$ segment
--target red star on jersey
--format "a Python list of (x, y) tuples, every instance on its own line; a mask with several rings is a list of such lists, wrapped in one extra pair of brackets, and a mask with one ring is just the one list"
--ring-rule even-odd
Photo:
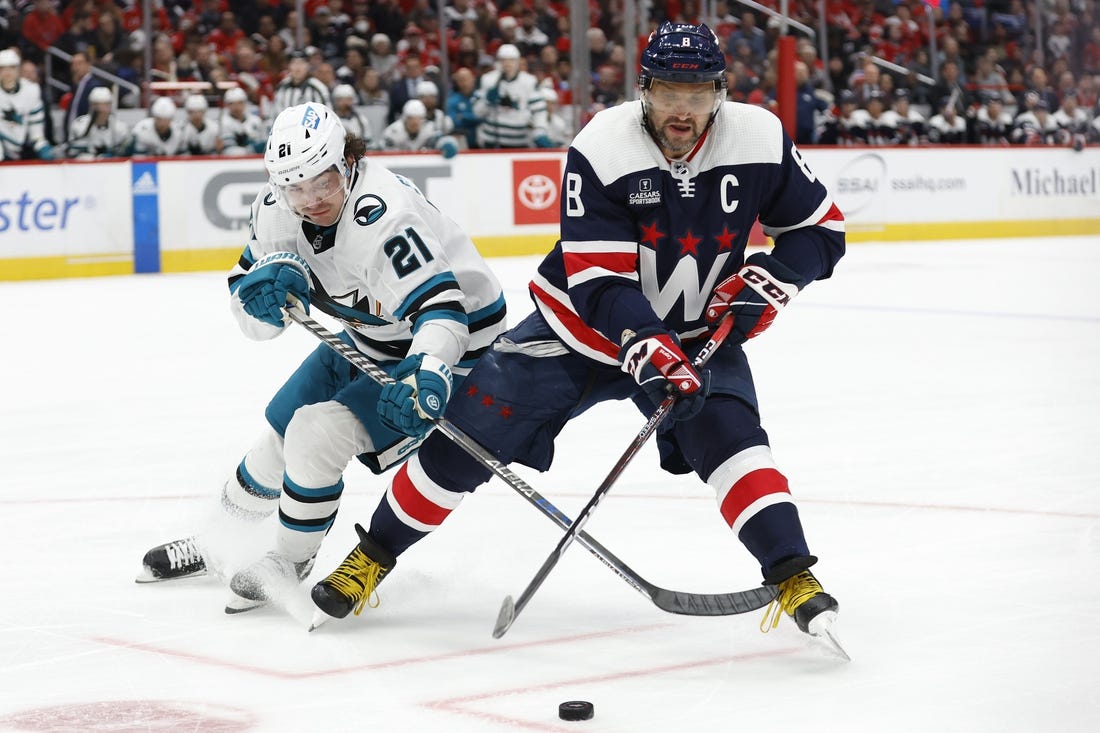
[(507, 420), (512, 414), (510, 407), (504, 406), (500, 411), (499, 415)]
[(719, 252), (728, 250), (732, 250), (732, 246), (733, 240), (738, 236), (738, 231), (730, 232), (724, 224), (722, 233), (715, 236), (715, 238), (719, 245)]
[(701, 238), (693, 237), (690, 228), (684, 236), (678, 238), (682, 248), (682, 255), (691, 254), (697, 256), (696, 246), (702, 241)]
[(641, 242), (649, 245), (651, 248), (656, 249), (659, 240), (665, 237), (665, 233), (659, 231), (656, 220), (651, 226), (642, 225), (643, 236), (641, 238)]
[(487, 407), (492, 406), (494, 402), (493, 398), (489, 395), (484, 395), (481, 401), (483, 406)]
[(470, 385), (466, 391), (467, 396), (472, 397), (478, 393), (478, 388), (474, 385)]

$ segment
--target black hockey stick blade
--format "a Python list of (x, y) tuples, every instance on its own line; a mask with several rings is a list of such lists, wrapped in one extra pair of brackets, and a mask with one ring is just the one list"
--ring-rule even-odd
[(516, 617), (514, 601), (511, 596), (507, 596), (503, 602), (492, 634), (493, 638), (498, 639), (502, 637), (510, 628)]

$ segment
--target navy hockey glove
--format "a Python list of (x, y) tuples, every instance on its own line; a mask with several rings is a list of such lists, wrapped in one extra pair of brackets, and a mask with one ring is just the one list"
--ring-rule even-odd
[(248, 315), (269, 324), (281, 327), (285, 325), (283, 321), (283, 310), (288, 304), (288, 296), (294, 296), (309, 313), (309, 270), (306, 261), (295, 253), (282, 251), (266, 255), (257, 260), (245, 276), (238, 281), (237, 295)]
[(452, 391), (453, 379), (449, 367), (435, 356), (428, 354), (416, 354), (408, 357), (398, 364), (392, 375), (395, 381), (383, 386), (377, 406), (377, 410), (382, 422), (395, 431), (413, 437), (422, 436), (432, 428), (434, 421), (442, 416)]
[(717, 286), (705, 312), (706, 321), (713, 327), (729, 310), (735, 318), (734, 329), (742, 342), (758, 335), (768, 328), (776, 316), (798, 292), (798, 275), (774, 258), (764, 253), (756, 253), (747, 258), (746, 263), (738, 273), (725, 280)]
[(626, 339), (619, 353), (623, 371), (631, 375), (655, 404), (659, 405), (670, 394), (677, 392), (680, 398), (674, 405), (670, 414), (673, 420), (685, 420), (695, 416), (702, 408), (710, 387), (709, 372), (705, 371), (700, 375), (683, 352), (675, 335), (657, 328), (646, 328)]

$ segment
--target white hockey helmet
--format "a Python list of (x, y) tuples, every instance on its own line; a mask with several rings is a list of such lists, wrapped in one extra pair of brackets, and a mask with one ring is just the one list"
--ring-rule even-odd
[(104, 86), (96, 86), (90, 92), (88, 98), (89, 104), (106, 103), (113, 103), (113, 96), (110, 89)]
[(223, 100), (225, 104), (240, 102), (247, 102), (247, 94), (243, 88), (239, 87), (234, 87), (229, 89), (225, 92)]
[(307, 103), (285, 109), (274, 119), (264, 158), (265, 166), (278, 203), (295, 214), (301, 216), (288, 199), (287, 187), (300, 185), (334, 168), (340, 173), (346, 202), (351, 173), (344, 153), (346, 132), (334, 111), (319, 103)]
[(419, 99), (410, 99), (404, 104), (402, 111), (402, 117), (406, 119), (411, 117), (426, 118), (427, 114), (426, 106)]
[(348, 84), (338, 84), (332, 91), (332, 96), (333, 100), (341, 98), (347, 98), (356, 99), (356, 93), (353, 87)]
[(4, 49), (0, 51), (0, 67), (16, 67), (20, 66), (21, 60), (18, 52), (13, 49)]
[(208, 104), (204, 96), (200, 94), (193, 94), (187, 98), (184, 105), (187, 112), (195, 112), (197, 111), (206, 112), (208, 108)]
[(174, 117), (177, 109), (176, 105), (170, 97), (158, 97), (153, 103), (150, 109), (151, 115), (155, 118), (166, 119), (170, 119)]
[(439, 90), (437, 85), (433, 82), (429, 80), (422, 80), (416, 84), (415, 92), (417, 97), (430, 96), (439, 97)]

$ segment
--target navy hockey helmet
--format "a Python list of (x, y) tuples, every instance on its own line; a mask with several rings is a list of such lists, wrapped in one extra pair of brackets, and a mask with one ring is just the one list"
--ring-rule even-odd
[(725, 87), (726, 62), (716, 35), (706, 24), (695, 24), (665, 22), (651, 35), (641, 57), (641, 71), (640, 86), (646, 90), (654, 79), (677, 83), (698, 83), (713, 82), (715, 90)]

